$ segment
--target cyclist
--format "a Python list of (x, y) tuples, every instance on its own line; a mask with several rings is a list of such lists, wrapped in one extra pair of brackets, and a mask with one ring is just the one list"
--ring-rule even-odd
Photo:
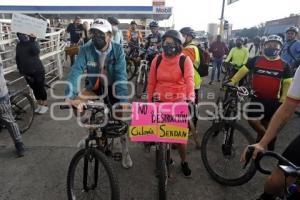
[[(236, 38), (236, 47), (232, 48), (229, 53), (229, 54), (224, 62), (227, 63), (231, 60), (231, 62), (234, 66), (234, 73), (236, 72), (247, 63), (249, 56), (248, 48), (247, 50), (244, 46), (243, 48), (243, 41), (241, 37), (237, 37), (239, 38)], [(242, 80), (241, 79), (239, 84), (242, 85), (244, 81)]]
[(243, 40), (243, 46), (248, 49), (249, 49), (248, 44), (248, 37), (245, 37), (241, 40)]
[(211, 84), (212, 84), (214, 80), (215, 74), (216, 69), (217, 71), (217, 79), (219, 83), (220, 81), (220, 75), (221, 67), (223, 60), (224, 55), (227, 54), (228, 54), (228, 48), (226, 44), (222, 41), (221, 40), (221, 35), (218, 35), (215, 41), (211, 44), (210, 49), (209, 49), (213, 56), (213, 68), (210, 82), (208, 83)]
[(14, 117), (13, 116), (10, 102), (9, 97), (8, 90), (6, 85), (6, 81), (4, 77), (3, 65), (0, 62), (0, 120), (7, 128), (10, 135), (14, 142), (16, 150), (17, 156), (20, 157), (24, 156), (25, 152), (24, 145), (22, 141), (18, 125), (15, 121)]
[(161, 35), (159, 32), (159, 26), (157, 22), (156, 21), (152, 21), (149, 25), (149, 26), (151, 30), (151, 34), (146, 37), (145, 48), (147, 53), (147, 57), (146, 60), (150, 63), (151, 63), (156, 54), (160, 52), (161, 48)]
[[(156, 68), (158, 56), (155, 57), (151, 65), (148, 82), (147, 89), (147, 97), (149, 102), (152, 102), (153, 99), (158, 99), (159, 101), (166, 102), (194, 101), (194, 75), (193, 66), (192, 62), (189, 57), (184, 57), (183, 69), (181, 69), (180, 62), (182, 55), (183, 57), (182, 50), (182, 38), (181, 34), (177, 31), (173, 30), (169, 30), (163, 35), (162, 40), (162, 49), (163, 47), (162, 59), (159, 65)], [(185, 176), (191, 176), (191, 171), (187, 162), (186, 161), (186, 155), (187, 145), (177, 145), (178, 149), (181, 159), (181, 170)]]
[(112, 25), (113, 37), (113, 41), (123, 46), (123, 35), (122, 31), (118, 29), (118, 26), (120, 22), (119, 21), (116, 17), (110, 16), (112, 17), (108, 17), (107, 19), (110, 23)]
[[(85, 99), (92, 99), (97, 97), (97, 95), (103, 95), (104, 91), (108, 93), (104, 99), (105, 104), (115, 105), (117, 103), (126, 103), (128, 100), (128, 90), (126, 80), (127, 82), (126, 65), (125, 58), (123, 49), (121, 45), (113, 42), (111, 42), (112, 38), (112, 28), (109, 22), (104, 19), (96, 19), (92, 25), (90, 31), (91, 39), (88, 43), (81, 47), (78, 57), (69, 74), (68, 79), (69, 84), (66, 88), (65, 93), (67, 97), (66, 102), (77, 107)], [(130, 168), (133, 164), (128, 149), (128, 140), (126, 136), (122, 136), (121, 140), (122, 148), (122, 166), (125, 168)], [(77, 83), (86, 70), (88, 76), (85, 83), (85, 90), (80, 92)], [(107, 78), (108, 86), (104, 85), (103, 78), (97, 78), (98, 74)], [(125, 82), (122, 84), (115, 84), (121, 81)], [(79, 91), (80, 95), (78, 96)]]
[[(280, 105), (284, 101), (288, 89), (292, 80), (291, 72), (289, 66), (282, 61), (279, 56), (279, 53), (282, 46), (282, 40), (279, 36), (275, 35), (270, 35), (264, 43), (263, 56), (258, 56), (251, 59), (247, 65), (242, 67), (233, 77), (231, 80), (234, 85), (244, 76), (251, 70), (252, 72), (252, 87), (255, 93), (255, 97), (251, 97), (251, 103), (249, 107), (252, 110), (261, 108), (260, 106), (252, 103), (260, 103), (263, 107), (265, 111), (250, 111), (247, 113), (248, 117), (248, 122), (251, 127), (257, 132), (257, 141), (260, 141), (264, 134), (268, 126), (270, 120)], [(273, 150), (275, 146), (275, 138), (268, 147), (271, 150)]]
[[(184, 38), (183, 47), (184, 47), (182, 53), (187, 56), (192, 60), (194, 69), (194, 79), (195, 99), (195, 104), (197, 104), (199, 100), (199, 92), (202, 80), (199, 73), (198, 74), (198, 69), (200, 62), (200, 53), (196, 43), (194, 41), (196, 34), (194, 30), (190, 27), (185, 27), (180, 30), (180, 32)], [(196, 114), (193, 118), (194, 125), (196, 128), (197, 123), (197, 119)]]
[(135, 50), (137, 52), (139, 48), (143, 38), (141, 33), (138, 29), (137, 31), (137, 23), (135, 21), (131, 21), (130, 26), (130, 28), (127, 32), (127, 38), (129, 51), (128, 56), (130, 57), (135, 55), (132, 55)]
[(286, 30), (286, 38), (287, 40), (282, 49), (281, 54), (281, 58), (287, 63), (294, 69), (296, 69), (300, 64), (300, 41), (296, 39), (298, 34), (299, 30), (297, 27), (293, 26)]
[[(257, 143), (252, 145), (255, 149), (253, 155), (253, 159), (255, 159), (258, 152), (263, 152), (271, 141), (278, 135), (280, 130), (293, 115), (296, 109), (300, 103), (300, 69), (298, 68), (295, 74), (294, 79), (289, 90), (287, 94), (287, 98), (279, 108), (274, 115), (262, 139)], [(282, 171), (278, 167), (272, 172), (271, 176), (267, 178), (264, 188), (264, 192), (258, 200), (275, 200), (276, 196), (284, 192), (285, 181), (285, 177)], [(300, 135), (298, 135), (286, 148), (282, 155), (289, 160), (295, 165), (300, 166)], [(286, 184), (289, 185), (295, 182), (295, 178), (288, 177)], [(245, 163), (245, 156), (247, 147), (241, 157), (241, 161)]]
[(261, 41), (261, 38), (258, 36), (257, 35), (254, 39), (253, 43), (255, 50), (254, 56), (255, 54), (255, 56), (259, 56), (261, 51), (260, 45)]

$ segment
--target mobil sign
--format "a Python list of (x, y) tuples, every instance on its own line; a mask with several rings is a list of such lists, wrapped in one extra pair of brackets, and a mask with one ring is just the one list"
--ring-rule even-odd
[(172, 12), (172, 7), (153, 7), (153, 10), (154, 14), (171, 14)]

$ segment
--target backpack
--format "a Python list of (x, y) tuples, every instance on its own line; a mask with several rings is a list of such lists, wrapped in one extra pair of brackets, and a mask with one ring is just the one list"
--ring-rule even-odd
[(202, 77), (208, 76), (208, 72), (210, 60), (210, 54), (206, 51), (205, 50), (200, 44), (198, 45), (196, 45), (192, 44), (198, 48), (200, 59), (200, 63), (197, 69), (194, 65), (195, 70), (197, 71), (201, 78)]
[[(179, 64), (181, 71), (183, 78), (184, 76), (184, 63), (186, 59), (186, 56), (182, 55), (180, 57)], [(156, 73), (157, 71), (159, 66), (162, 60), (162, 55), (160, 55), (162, 54), (158, 55), (156, 63)]]

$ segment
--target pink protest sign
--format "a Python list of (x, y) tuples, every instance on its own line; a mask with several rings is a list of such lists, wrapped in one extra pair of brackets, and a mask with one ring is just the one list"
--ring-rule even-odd
[(134, 102), (133, 105), (132, 119), (132, 123), (130, 128), (129, 133), (131, 141), (152, 142), (181, 143), (183, 144), (187, 143), (188, 137), (188, 103), (146, 103)]
[(155, 103), (151, 103), (133, 102), (132, 109), (132, 120), (131, 125), (129, 128), (129, 135), (132, 141), (138, 142), (139, 141), (144, 142), (151, 141), (155, 141), (156, 137), (155, 132), (156, 134), (157, 128), (156, 123), (153, 123), (152, 118), (156, 111), (156, 107)]

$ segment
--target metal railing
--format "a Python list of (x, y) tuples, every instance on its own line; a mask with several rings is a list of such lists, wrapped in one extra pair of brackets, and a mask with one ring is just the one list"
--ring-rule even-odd
[[(42, 62), (45, 69), (46, 81), (48, 85), (55, 80), (63, 78), (63, 65), (66, 59), (64, 50), (66, 43), (62, 38), (65, 32), (65, 29), (60, 29), (48, 28), (51, 32), (46, 34), (46, 38), (44, 39), (38, 40), (40, 47), (40, 58)], [(5, 23), (0, 21), (0, 62), (4, 68), (4, 74), (7, 80), (10, 84), (14, 84), (23, 79), (23, 77), (19, 74), (17, 70), (17, 66), (15, 60), (15, 49), (17, 42), (17, 38), (15, 34), (10, 32), (10, 23)]]

